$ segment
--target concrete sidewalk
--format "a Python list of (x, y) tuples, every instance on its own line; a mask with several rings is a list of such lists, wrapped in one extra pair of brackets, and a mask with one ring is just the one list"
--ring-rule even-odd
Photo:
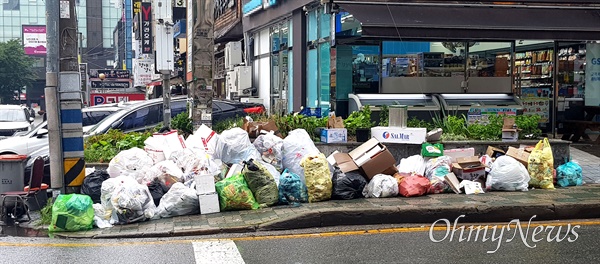
[(600, 218), (600, 185), (594, 184), (578, 187), (560, 188), (553, 190), (545, 190), (537, 189), (526, 192), (491, 192), (479, 195), (439, 194), (408, 198), (401, 197), (346, 200), (347, 201), (336, 200), (302, 205), (298, 207), (278, 206), (256, 210), (223, 212), (214, 214), (183, 216), (150, 221), (82, 232), (67, 232), (55, 233), (56, 237), (73, 238), (130, 238), (176, 236), (202, 235), (220, 233), (247, 232), (288, 229), (321, 227), (343, 225), (396, 224), (403, 223), (419, 223), (430, 224), (440, 218), (453, 219), (461, 215), (466, 215), (460, 222), (508, 222), (513, 219), (528, 220), (536, 214), (535, 220), (581, 219)]
[(477, 195), (469, 195), (449, 193), (407, 198), (401, 197), (376, 199), (336, 200), (301, 205), (297, 207), (285, 206), (278, 206), (256, 210), (223, 212), (209, 215), (196, 215), (175, 217), (101, 229), (96, 228), (86, 232), (67, 232), (55, 233), (56, 237), (73, 238), (129, 238), (200, 235), (220, 233), (245, 232), (347, 225), (418, 223), (430, 224), (441, 218), (452, 219), (464, 214), (460, 222), (507, 222), (514, 219), (528, 220), (536, 214), (535, 220), (581, 219), (600, 218), (600, 183), (600, 163), (600, 158), (579, 150), (571, 148), (572, 159), (578, 161), (582, 168), (586, 185), (552, 190), (533, 189), (527, 192), (493, 192)]

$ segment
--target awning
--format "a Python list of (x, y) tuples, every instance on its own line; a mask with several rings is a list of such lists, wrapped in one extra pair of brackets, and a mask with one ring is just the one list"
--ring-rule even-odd
[(335, 1), (341, 8), (351, 14), (362, 23), (362, 38), (410, 39), (419, 40), (433, 39), (438, 40), (517, 40), (521, 39), (536, 40), (581, 41), (600, 39), (600, 10), (594, 9), (566, 9), (552, 8), (510, 7), (453, 6), (449, 7), (435, 6), (401, 5), (387, 4), (361, 3), (346, 1)]
[(217, 43), (221, 43), (231, 41), (235, 41), (239, 40), (243, 38), (243, 29), (241, 20), (236, 22), (235, 22), (228, 25), (218, 30), (215, 30), (214, 35), (214, 42)]

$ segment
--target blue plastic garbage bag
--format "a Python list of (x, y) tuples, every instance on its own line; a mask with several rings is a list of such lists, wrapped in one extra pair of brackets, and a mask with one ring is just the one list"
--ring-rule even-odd
[(557, 168), (557, 183), (560, 187), (575, 186), (579, 186), (583, 184), (582, 169), (579, 164), (573, 161), (571, 161), (561, 165)]
[(308, 202), (308, 191), (306, 186), (299, 176), (295, 174), (290, 172), (286, 169), (280, 176), (279, 193), (279, 202), (282, 204), (298, 205), (300, 203), (304, 203)]

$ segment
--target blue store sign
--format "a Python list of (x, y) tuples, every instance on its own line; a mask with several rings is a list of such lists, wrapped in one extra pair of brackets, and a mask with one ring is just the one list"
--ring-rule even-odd
[(248, 16), (264, 9), (270, 8), (271, 7), (277, 4), (277, 0), (251, 0), (243, 6), (242, 11), (244, 16)]
[(173, 27), (174, 37), (175, 38), (185, 38), (186, 36), (186, 20), (182, 19), (183, 20), (178, 20)]

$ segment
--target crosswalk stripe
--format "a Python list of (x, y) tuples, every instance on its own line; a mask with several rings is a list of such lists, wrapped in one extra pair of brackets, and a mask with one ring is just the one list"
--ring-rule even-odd
[(222, 263), (227, 264), (245, 264), (243, 259), (235, 244), (232, 240), (214, 240), (212, 241), (192, 242), (195, 258), (197, 264), (218, 264)]

